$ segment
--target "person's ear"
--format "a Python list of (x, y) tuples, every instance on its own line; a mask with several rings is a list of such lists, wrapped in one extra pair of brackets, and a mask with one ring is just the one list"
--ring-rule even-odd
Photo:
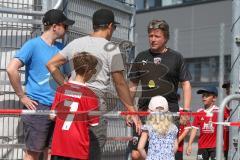
[(112, 23), (111, 22), (108, 26), (110, 29), (115, 30), (116, 30), (116, 25)]
[(51, 27), (54, 32), (56, 30), (57, 24), (53, 24)]
[(218, 97), (214, 95), (213, 97), (213, 101), (216, 102), (217, 98)]
[(107, 26), (108, 29), (111, 29), (112, 25), (112, 23), (109, 23)]
[(168, 42), (168, 38), (165, 37), (164, 43), (167, 43)]

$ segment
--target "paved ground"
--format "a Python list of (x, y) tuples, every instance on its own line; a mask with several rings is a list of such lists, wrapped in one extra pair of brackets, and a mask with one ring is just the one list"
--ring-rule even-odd
[(197, 156), (198, 145), (197, 142), (194, 142), (192, 148), (193, 150), (191, 155), (189, 156), (186, 155), (185, 152), (186, 154), (186, 149), (188, 141), (185, 141), (184, 146), (184, 154), (183, 159), (186, 160), (196, 160)]

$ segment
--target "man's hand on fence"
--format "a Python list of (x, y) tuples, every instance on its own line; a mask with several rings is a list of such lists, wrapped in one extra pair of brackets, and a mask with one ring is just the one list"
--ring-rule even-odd
[(140, 118), (139, 120), (139, 116), (135, 115), (132, 115), (131, 118), (136, 127), (136, 132), (140, 135), (141, 134), (141, 130), (142, 124)]
[(132, 115), (128, 115), (124, 116), (126, 124), (128, 127), (132, 127), (133, 122), (131, 116)]

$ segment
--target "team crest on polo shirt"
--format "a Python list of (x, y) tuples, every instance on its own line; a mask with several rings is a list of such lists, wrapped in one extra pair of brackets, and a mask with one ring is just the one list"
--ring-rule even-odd
[(150, 80), (148, 84), (148, 87), (151, 88), (155, 88), (155, 86), (156, 86), (154, 81), (152, 80)]
[(156, 64), (160, 64), (161, 62), (161, 58), (159, 57), (155, 57), (154, 60), (155, 65)]
[(202, 122), (204, 119), (202, 116), (201, 118)]

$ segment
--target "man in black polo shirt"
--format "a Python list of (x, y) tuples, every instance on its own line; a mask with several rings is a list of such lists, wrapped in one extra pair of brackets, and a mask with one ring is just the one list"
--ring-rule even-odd
[[(169, 39), (169, 25), (163, 20), (152, 20), (148, 26), (148, 37), (149, 41), (150, 49), (149, 49), (138, 54), (130, 70), (129, 77), (130, 81), (129, 86), (131, 92), (131, 96), (135, 97), (137, 90), (139, 82), (141, 86), (141, 97), (139, 98), (138, 105), (140, 111), (146, 111), (151, 97), (158, 95), (164, 96), (167, 100), (169, 104), (169, 112), (178, 112), (179, 110), (178, 100), (177, 93), (179, 82), (181, 84), (183, 91), (183, 98), (184, 102), (183, 107), (184, 110), (190, 110), (191, 92), (191, 86), (190, 84), (191, 76), (189, 72), (186, 67), (184, 60), (181, 54), (171, 49), (166, 47), (167, 42)], [(141, 159), (139, 152), (137, 151), (138, 137), (136, 133), (133, 133), (133, 140), (130, 144), (133, 150), (132, 153), (132, 159), (134, 160)]]

